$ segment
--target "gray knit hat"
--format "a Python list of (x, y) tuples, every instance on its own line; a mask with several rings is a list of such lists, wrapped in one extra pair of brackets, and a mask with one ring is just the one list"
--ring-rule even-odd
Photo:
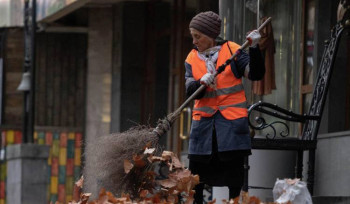
[(202, 12), (193, 17), (189, 25), (189, 28), (193, 28), (197, 30), (210, 37), (215, 39), (220, 33), (221, 25), (221, 20), (219, 16), (215, 13), (211, 11), (206, 11), (208, 12)]

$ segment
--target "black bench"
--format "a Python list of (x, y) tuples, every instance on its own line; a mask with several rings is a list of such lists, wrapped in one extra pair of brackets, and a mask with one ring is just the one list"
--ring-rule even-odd
[[(282, 150), (297, 151), (297, 159), (295, 175), (296, 178), (302, 178), (303, 158), (303, 151), (309, 151), (308, 172), (308, 177), (307, 182), (308, 188), (311, 194), (313, 193), (314, 176), (315, 166), (315, 152), (317, 145), (317, 136), (321, 120), (330, 80), (331, 78), (340, 38), (345, 27), (349, 27), (349, 19), (346, 24), (344, 19), (334, 26), (331, 32), (330, 40), (326, 41), (325, 48), (318, 71), (318, 73), (314, 87), (311, 104), (307, 114), (298, 114), (280, 107), (274, 104), (260, 101), (250, 106), (248, 110), (249, 124), (253, 130), (262, 130), (268, 128), (271, 130), (262, 138), (252, 138), (252, 149), (271, 150)], [(264, 118), (264, 114), (278, 118), (287, 121), (302, 123), (303, 125), (303, 130), (301, 135), (292, 137), (289, 134), (289, 128), (286, 122), (280, 120), (278, 121), (267, 122)], [(245, 180), (243, 190), (248, 191), (248, 175), (249, 167), (248, 158), (246, 158), (245, 165)], [(278, 133), (276, 125), (281, 125), (284, 129)]]

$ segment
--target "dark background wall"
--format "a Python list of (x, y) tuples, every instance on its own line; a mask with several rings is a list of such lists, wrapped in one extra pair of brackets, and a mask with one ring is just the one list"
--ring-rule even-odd
[[(169, 67), (170, 21), (171, 15), (169, 3), (161, 2), (125, 2), (114, 7), (114, 14), (115, 18), (113, 31), (114, 35), (113, 57), (122, 56), (118, 59), (114, 59), (113, 64), (112, 89), (114, 93), (121, 92), (118, 94), (112, 94), (112, 111), (111, 132), (124, 131), (137, 124), (150, 125), (154, 127), (157, 120), (166, 116), (167, 110), (167, 100)], [(118, 101), (120, 101), (120, 117), (117, 110), (119, 105)]]
[[(350, 48), (349, 31), (345, 31), (340, 41), (339, 47), (335, 63), (335, 67), (330, 84), (328, 98), (327, 102), (325, 106), (325, 111), (320, 130), (321, 133), (328, 132), (336, 132), (350, 130), (350, 87), (348, 78), (350, 71), (350, 64), (349, 60), (350, 52)], [(339, 1), (334, 1), (318, 0), (316, 6), (317, 4), (318, 9), (316, 9), (317, 23), (317, 40), (315, 40), (317, 53), (317, 68), (320, 63), (323, 53), (325, 42), (330, 36), (330, 30), (336, 23), (337, 9)]]

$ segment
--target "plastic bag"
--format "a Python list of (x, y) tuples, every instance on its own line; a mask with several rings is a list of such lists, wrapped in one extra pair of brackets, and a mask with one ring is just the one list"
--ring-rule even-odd
[(273, 189), (273, 197), (275, 202), (279, 204), (282, 204), (290, 202), (293, 204), (312, 204), (312, 201), (311, 196), (307, 188), (306, 182), (300, 181), (300, 179), (287, 179), (279, 180), (278, 178)]

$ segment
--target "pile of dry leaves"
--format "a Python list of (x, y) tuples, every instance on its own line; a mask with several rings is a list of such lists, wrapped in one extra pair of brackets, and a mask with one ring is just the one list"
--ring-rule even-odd
[[(124, 162), (124, 169), (126, 174), (134, 173), (138, 171), (144, 171), (145, 167), (150, 170), (146, 174), (140, 185), (138, 187), (137, 196), (132, 196), (129, 194), (123, 194), (119, 197), (114, 196), (111, 192), (106, 191), (102, 189), (97, 200), (89, 201), (91, 193), (81, 193), (80, 200), (70, 202), (70, 204), (149, 204), (153, 204), (157, 203), (161, 204), (180, 203), (189, 204), (193, 203), (194, 186), (199, 183), (199, 179), (198, 175), (193, 175), (189, 170), (185, 168), (174, 153), (169, 151), (163, 151), (161, 156), (154, 156), (153, 154), (155, 150), (154, 148), (145, 148), (143, 154), (138, 155), (134, 155), (132, 161), (126, 160)], [(230, 201), (224, 200), (220, 203), (229, 204), (259, 204), (263, 203), (256, 197), (249, 197), (248, 193), (242, 192), (240, 196), (235, 199), (231, 199)], [(83, 182), (83, 176), (76, 184), (76, 188), (82, 188)], [(215, 199), (208, 204), (213, 204), (217, 202)]]

